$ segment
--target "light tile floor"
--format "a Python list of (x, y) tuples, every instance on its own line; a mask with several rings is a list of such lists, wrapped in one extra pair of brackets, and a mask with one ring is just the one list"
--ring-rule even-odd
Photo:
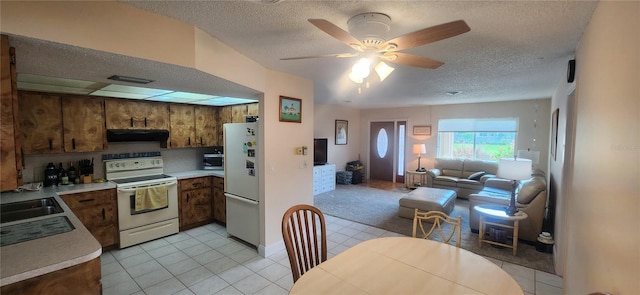
[[(226, 228), (217, 224), (211, 224), (124, 249), (107, 252), (101, 256), (103, 294), (137, 294), (157, 295), (166, 294), (287, 294), (293, 283), (287, 253), (283, 250), (266, 258), (260, 257), (255, 249), (227, 236)], [(396, 233), (326, 215), (329, 258), (363, 241), (374, 238), (400, 235)], [(497, 260), (489, 259), (500, 266), (518, 282), (527, 295), (562, 294), (562, 279), (555, 275)]]

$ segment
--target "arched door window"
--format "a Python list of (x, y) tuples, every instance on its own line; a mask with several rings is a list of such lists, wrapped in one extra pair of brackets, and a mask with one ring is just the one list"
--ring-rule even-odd
[(386, 155), (388, 150), (388, 136), (386, 130), (383, 128), (384, 129), (380, 129), (378, 133), (376, 143), (377, 141), (377, 149), (378, 157), (383, 159)]

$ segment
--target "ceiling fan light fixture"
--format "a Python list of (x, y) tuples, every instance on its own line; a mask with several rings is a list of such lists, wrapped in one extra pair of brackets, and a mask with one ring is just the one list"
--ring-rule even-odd
[(350, 80), (354, 82), (355, 83), (359, 84), (363, 82), (363, 78), (359, 77), (356, 76), (353, 71), (348, 75), (348, 76)]
[(380, 61), (374, 68), (376, 73), (380, 79), (381, 82), (385, 80), (395, 69), (382, 61)]
[(369, 12), (367, 13), (362, 13), (354, 16), (347, 21), (348, 29), (350, 34), (362, 42), (366, 46), (375, 48), (387, 41), (387, 34), (390, 29), (391, 18), (386, 14), (374, 12)]
[(353, 65), (351, 74), (358, 78), (363, 79), (369, 76), (370, 72), (370, 68), (371, 62), (366, 58), (361, 58), (357, 63)]

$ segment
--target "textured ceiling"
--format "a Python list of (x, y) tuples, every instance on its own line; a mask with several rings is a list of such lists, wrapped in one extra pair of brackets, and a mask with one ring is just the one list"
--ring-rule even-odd
[[(284, 0), (275, 4), (264, 4), (257, 1), (124, 1), (130, 5), (192, 24), (269, 69), (290, 73), (315, 80), (315, 103), (348, 105), (359, 108), (369, 108), (549, 98), (565, 77), (567, 61), (573, 58), (574, 51), (597, 3), (592, 1), (437, 1), (296, 1)], [(458, 36), (408, 50), (404, 52), (440, 60), (446, 64), (434, 70), (390, 64), (397, 69), (383, 82), (374, 84), (358, 95), (357, 85), (346, 78), (355, 58), (314, 59), (282, 61), (280, 58), (349, 52), (353, 50), (310, 24), (307, 19), (316, 18), (328, 20), (346, 31), (348, 18), (362, 12), (380, 12), (389, 15), (392, 19), (389, 37), (395, 37), (428, 27), (460, 19), (466, 21), (472, 31)], [(193, 70), (78, 48), (21, 38), (15, 41), (36, 51), (31, 55), (22, 48), (20, 54), (32, 58), (33, 62), (21, 66), (35, 74), (41, 73), (60, 77), (98, 81), (107, 74), (123, 72), (101, 67), (129, 67), (128, 71), (138, 76), (156, 80), (168, 89), (226, 96), (242, 95), (255, 97), (255, 91)], [(52, 67), (42, 68), (41, 58), (51, 59), (51, 65), (62, 60), (71, 67), (63, 72)], [(44, 50), (65, 49), (53, 55), (42, 57)], [(447, 91), (463, 91), (459, 96), (447, 96)], [(88, 70), (87, 63), (95, 65)]]

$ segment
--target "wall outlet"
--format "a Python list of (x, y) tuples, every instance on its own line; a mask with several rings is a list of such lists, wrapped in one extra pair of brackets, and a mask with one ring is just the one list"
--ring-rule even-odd
[(308, 146), (303, 146), (302, 149), (302, 153), (303, 155), (307, 155), (308, 148), (306, 147)]

